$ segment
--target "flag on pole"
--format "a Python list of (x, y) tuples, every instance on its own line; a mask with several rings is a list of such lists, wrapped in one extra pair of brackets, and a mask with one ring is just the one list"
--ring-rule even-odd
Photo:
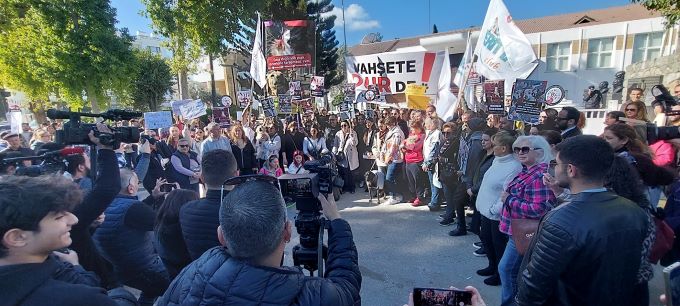
[(494, 80), (505, 79), (506, 93), (511, 91), (512, 85), (517, 78), (526, 79), (538, 64), (537, 58), (529, 41), (521, 30), (517, 27), (502, 0), (491, 0), (484, 21), (474, 52), (479, 57), (475, 67), (477, 72), (488, 79)]
[(450, 62), (448, 52), (444, 58), (438, 84), (438, 89), (436, 107), (438, 117), (445, 121), (451, 120), (458, 106), (458, 98), (450, 91), (451, 75)]
[(473, 56), (473, 50), (470, 37), (472, 36), (468, 34), (466, 49), (457, 70), (453, 81), (455, 85), (459, 87), (459, 91), (462, 91), (464, 98), (469, 109), (476, 109), (475, 105), (474, 88), (470, 86), (467, 86), (467, 80), (473, 67), (474, 63), (472, 62)]
[(261, 28), (262, 23), (260, 18), (260, 14), (258, 13), (256, 32), (253, 44), (253, 48), (251, 52), (251, 61), (250, 74), (254, 81), (262, 88), (264, 88), (266, 84), (266, 60), (263, 52), (262, 45), (263, 37), (262, 26)]

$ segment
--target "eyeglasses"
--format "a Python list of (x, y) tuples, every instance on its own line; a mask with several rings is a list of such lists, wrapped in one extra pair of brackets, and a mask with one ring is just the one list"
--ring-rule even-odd
[(187, 148), (190, 146), (188, 145), (178, 145), (178, 147)]
[(279, 191), (281, 189), (277, 178), (272, 176), (259, 174), (253, 175), (246, 175), (233, 177), (228, 179), (222, 184), (221, 189), (221, 193), (220, 197), (221, 201), (225, 198), (224, 197), (225, 186), (235, 186), (251, 181), (262, 181), (270, 183), (276, 187)]
[(523, 153), (521, 154), (526, 154), (530, 151), (535, 150), (541, 150), (542, 148), (521, 147), (520, 147), (515, 147), (514, 146), (513, 151), (515, 154), (518, 154)]
[(627, 112), (631, 111), (629, 112), (637, 112), (637, 109), (633, 108), (626, 108), (625, 111)]
[(348, 127), (348, 125), (346, 124), (341, 124), (341, 127)]

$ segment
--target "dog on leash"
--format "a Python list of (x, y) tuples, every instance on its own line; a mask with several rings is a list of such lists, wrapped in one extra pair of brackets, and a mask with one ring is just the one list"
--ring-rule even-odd
[(380, 204), (379, 192), (382, 191), (384, 183), (384, 173), (380, 172), (376, 170), (366, 171), (364, 175), (366, 186), (369, 192), (370, 202), (372, 202), (374, 196), (377, 200), (378, 204)]

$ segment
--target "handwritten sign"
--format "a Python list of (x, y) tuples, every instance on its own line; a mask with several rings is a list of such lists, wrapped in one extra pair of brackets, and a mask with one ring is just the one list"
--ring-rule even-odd
[(173, 123), (172, 120), (172, 113), (169, 111), (161, 111), (157, 112), (148, 112), (144, 113), (144, 124), (147, 129), (153, 129), (166, 128), (171, 127)]
[(180, 106), (180, 113), (184, 118), (186, 120), (194, 119), (207, 114), (207, 109), (205, 104), (199, 99), (188, 102)]

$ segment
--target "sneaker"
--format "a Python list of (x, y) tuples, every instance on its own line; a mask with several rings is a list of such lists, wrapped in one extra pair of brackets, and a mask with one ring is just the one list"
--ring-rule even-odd
[(494, 275), (484, 279), (483, 283), (484, 282), (486, 285), (493, 286), (499, 286), (501, 285), (501, 281), (499, 276), (498, 275)]
[(438, 223), (442, 226), (449, 226), (454, 224), (455, 222), (455, 220), (453, 219), (445, 219), (441, 218), (443, 219)]
[(473, 254), (474, 255), (480, 257), (485, 257), (486, 255), (486, 250), (485, 252), (484, 248), (480, 248), (480, 249), (474, 251)]
[(393, 205), (401, 203), (402, 199), (399, 197), (393, 197), (391, 198), (384, 203), (387, 205)]
[(467, 231), (463, 230), (459, 229), (461, 228), (457, 228), (449, 232), (449, 236), (454, 236), (454, 237), (467, 235)]
[[(439, 211), (441, 208), (439, 206), (433, 205), (428, 205), (428, 207), (429, 211), (434, 212)], [(439, 217), (442, 219), (443, 219), (443, 217)]]
[(478, 270), (475, 272), (480, 276), (492, 276), (496, 274), (496, 269), (494, 269), (491, 267), (486, 267), (486, 268)]
[(419, 198), (416, 198), (415, 200), (411, 202), (411, 205), (414, 207), (418, 207), (424, 204), (422, 203), (421, 202)]
[(479, 249), (483, 247), (483, 243), (480, 241), (473, 243), (473, 247)]

